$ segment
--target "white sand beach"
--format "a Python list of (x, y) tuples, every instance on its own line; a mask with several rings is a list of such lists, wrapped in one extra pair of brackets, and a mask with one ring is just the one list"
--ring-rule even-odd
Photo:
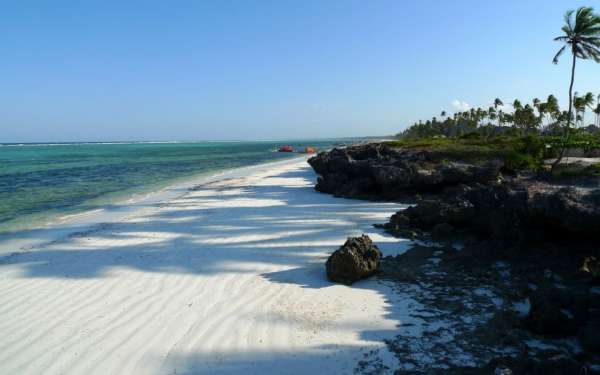
[(378, 357), (379, 373), (391, 373), (397, 361), (381, 341), (394, 335), (412, 301), (396, 296), (384, 282), (373, 277), (349, 287), (330, 283), (326, 278), (324, 265), (327, 255), (341, 245), (348, 236), (367, 233), (387, 256), (403, 251), (407, 244), (372, 227), (372, 223), (381, 223), (402, 206), (392, 203), (377, 203), (337, 198), (313, 191), (316, 176), (303, 159), (253, 169), (249, 174), (202, 184), (157, 206), (38, 247), (0, 258), (0, 374), (329, 374), (354, 374), (361, 360)]

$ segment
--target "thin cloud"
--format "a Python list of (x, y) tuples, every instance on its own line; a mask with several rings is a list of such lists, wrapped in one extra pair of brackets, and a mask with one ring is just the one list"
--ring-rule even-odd
[(471, 109), (471, 105), (465, 101), (462, 101), (457, 99), (451, 102), (452, 106), (456, 111), (460, 111), (462, 112), (467, 111)]

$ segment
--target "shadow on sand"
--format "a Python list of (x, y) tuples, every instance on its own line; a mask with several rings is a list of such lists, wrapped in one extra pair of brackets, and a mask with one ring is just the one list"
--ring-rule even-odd
[[(323, 265), (327, 255), (341, 245), (346, 237), (368, 233), (387, 256), (403, 252), (411, 242), (394, 239), (371, 225), (382, 222), (403, 206), (393, 203), (360, 201), (332, 197), (314, 192), (314, 174), (305, 166), (245, 185), (235, 184), (231, 181), (223, 181), (200, 186), (148, 214), (84, 231), (38, 250), (13, 254), (0, 259), (0, 269), (18, 267), (24, 278), (63, 278), (68, 279), (111, 278), (110, 269), (129, 268), (145, 272), (214, 275), (225, 273), (255, 273), (271, 283), (299, 285), (303, 288), (318, 289), (334, 287), (326, 278)], [(323, 343), (301, 352), (252, 349), (241, 351), (198, 353), (187, 355), (171, 354), (165, 365), (169, 372), (180, 374), (299, 373), (309, 371), (320, 373), (345, 369), (350, 373), (390, 373), (380, 355), (366, 347), (346, 347)], [(372, 279), (356, 283), (353, 288), (377, 290), (386, 301), (386, 318), (399, 324), (407, 319), (408, 300), (382, 285), (382, 281)], [(358, 321), (347, 327), (338, 327), (356, 332), (364, 342), (380, 341), (397, 333), (394, 328), (387, 330), (372, 330), (368, 322)]]

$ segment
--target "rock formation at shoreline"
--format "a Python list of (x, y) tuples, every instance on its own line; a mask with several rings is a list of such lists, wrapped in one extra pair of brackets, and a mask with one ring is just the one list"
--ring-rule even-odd
[(516, 180), (511, 182), (484, 185), (478, 184), (469, 186), (463, 185), (450, 190), (438, 197), (423, 200), (411, 207), (394, 215), (385, 227), (392, 232), (402, 235), (408, 231), (429, 232), (437, 238), (470, 233), (501, 241), (509, 241), (560, 237), (564, 239), (574, 237), (593, 237), (600, 229), (600, 189), (567, 187), (527, 180)]
[[(521, 318), (501, 319), (501, 337), (508, 330), (513, 333), (507, 345), (529, 351), (526, 337), (577, 339), (583, 350), (576, 355), (570, 350), (552, 352), (564, 359), (559, 363), (548, 358), (543, 352), (533, 361), (526, 357), (495, 358), (484, 368), (457, 369), (458, 373), (485, 373), (489, 368), (496, 369), (503, 363), (515, 370), (539, 370), (557, 367), (559, 373), (570, 373), (572, 369), (591, 371), (590, 363), (598, 363), (600, 346), (600, 294), (597, 289), (600, 279), (600, 250), (597, 239), (600, 228), (600, 178), (591, 176), (558, 180), (543, 174), (530, 173), (502, 175), (507, 170), (499, 160), (472, 162), (460, 160), (446, 160), (430, 150), (405, 150), (380, 144), (368, 144), (329, 151), (310, 158), (309, 163), (319, 175), (316, 190), (344, 197), (410, 201), (416, 204), (393, 215), (383, 227), (399, 237), (439, 240), (448, 245), (459, 239), (465, 246), (459, 251), (453, 247), (429, 249), (419, 248), (396, 257), (385, 257), (382, 262), (382, 277), (397, 281), (401, 285), (423, 282), (429, 285), (439, 282), (441, 293), (431, 300), (445, 299), (445, 288), (457, 289), (469, 280), (475, 285), (487, 284), (491, 292), (502, 296), (509, 305), (525, 298), (532, 304)], [(405, 355), (404, 337), (400, 335), (389, 344), (391, 350)], [(502, 343), (485, 344), (475, 339), (465, 341), (467, 347), (495, 346)], [(512, 271), (505, 277), (506, 268), (494, 271), (494, 265), (507, 262)], [(506, 311), (506, 305), (495, 314), (501, 317)], [(482, 318), (481, 329), (486, 330), (486, 319)], [(444, 304), (436, 307), (443, 310)]]
[(373, 244), (371, 239), (365, 234), (360, 237), (351, 237), (337, 250), (330, 256), (326, 263), (326, 269), (328, 278), (332, 281), (342, 283), (348, 285), (372, 275), (376, 272), (382, 255), (380, 250)]
[(438, 191), (443, 188), (461, 183), (487, 182), (496, 180), (503, 165), (500, 160), (492, 160), (480, 163), (444, 160), (441, 156), (426, 150), (401, 150), (381, 144), (366, 144), (320, 153), (307, 161), (320, 176), (316, 188), (319, 191), (349, 198), (378, 198), (393, 199), (408, 193)]
[(600, 229), (600, 185), (584, 186), (573, 186), (545, 181), (534, 177), (501, 179), (502, 162), (498, 159), (479, 162), (468, 162), (460, 160), (448, 161), (433, 151), (423, 150), (403, 150), (380, 144), (368, 144), (323, 152), (307, 161), (319, 175), (315, 190), (349, 198), (388, 199), (406, 198), (412, 200), (419, 194), (427, 195), (428, 199), (418, 199), (416, 205), (393, 216), (385, 228), (397, 234), (412, 237), (423, 231), (431, 232), (438, 236), (471, 232), (498, 239), (515, 240), (533, 236), (542, 237), (558, 233), (570, 236), (594, 236)]

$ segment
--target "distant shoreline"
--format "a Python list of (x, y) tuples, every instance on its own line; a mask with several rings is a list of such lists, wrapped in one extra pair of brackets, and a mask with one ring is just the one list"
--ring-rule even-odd
[(334, 139), (339, 140), (354, 141), (367, 140), (370, 142), (377, 142), (396, 139), (392, 136), (367, 136), (363, 137), (347, 137), (315, 138), (300, 138), (268, 139), (240, 140), (233, 139), (213, 140), (150, 140), (146, 141), (140, 140), (127, 140), (119, 141), (115, 140), (95, 141), (58, 141), (54, 142), (50, 141), (46, 142), (0, 142), (0, 147), (5, 146), (49, 146), (72, 145), (95, 145), (141, 144), (184, 144), (188, 143), (192, 144), (203, 143), (266, 143), (277, 142), (284, 143), (288, 142), (293, 143), (303, 143), (313, 141), (326, 141)]

